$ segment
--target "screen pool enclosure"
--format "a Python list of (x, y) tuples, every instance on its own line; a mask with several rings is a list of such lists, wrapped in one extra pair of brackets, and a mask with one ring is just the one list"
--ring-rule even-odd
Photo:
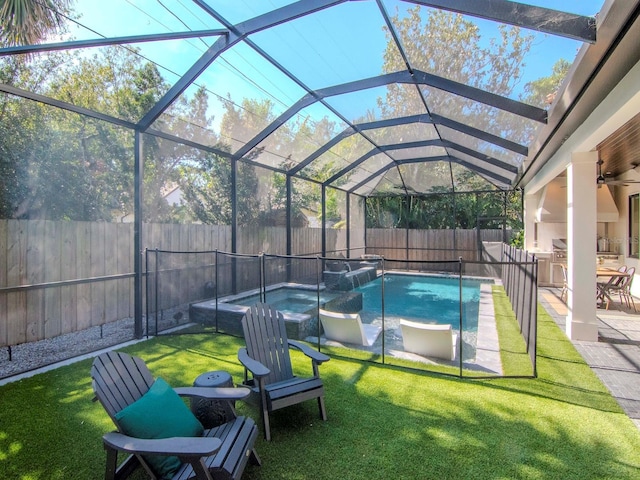
[[(68, 11), (54, 11), (57, 22), (39, 38), (0, 48), (0, 59), (8, 73), (0, 82), (4, 108), (2, 146), (9, 162), (4, 178), (9, 188), (3, 211), (12, 236), (7, 281), (1, 288), (15, 314), (0, 342), (7, 349), (25, 342), (44, 340), (89, 327), (108, 329), (110, 323), (134, 317), (134, 338), (142, 337), (144, 305), (183, 304), (194, 300), (176, 288), (167, 298), (150, 298), (141, 251), (179, 249), (181, 235), (194, 244), (201, 237), (188, 231), (196, 225), (220, 225), (231, 232), (206, 238), (201, 249), (256, 253), (265, 251), (288, 256), (318, 254), (325, 258), (341, 252), (354, 258), (371, 251), (366, 202), (378, 202), (382, 228), (414, 228), (415, 219), (429, 218), (451, 232), (458, 227), (471, 195), (511, 193), (541, 168), (563, 137), (564, 119), (583, 110), (574, 107), (614, 48), (621, 32), (631, 24), (632, 2), (577, 2), (572, 13), (513, 1), (311, 0), (264, 2), (156, 2), (154, 12), (124, 0), (113, 0), (105, 10), (91, 0), (76, 0)], [(200, 283), (198, 274), (184, 280), (202, 301), (209, 281), (217, 294), (235, 294), (282, 281), (252, 283), (237, 269), (228, 292), (210, 278)], [(277, 252), (249, 242), (260, 237), (242, 229), (275, 225), (287, 230)], [(419, 197), (447, 194), (447, 212), (429, 210), (431, 197), (416, 212), (403, 208)], [(322, 238), (307, 248), (294, 229), (311, 225), (322, 230)], [(330, 243), (336, 225), (347, 225), (339, 248), (332, 250)], [(501, 211), (468, 215), (466, 222), (505, 216)], [(178, 185), (186, 204), (169, 203)], [(73, 267), (69, 254), (91, 261)], [(295, 271), (289, 271), (285, 282), (301, 283)], [(532, 87), (554, 83), (550, 92), (538, 92)], [(508, 292), (511, 302), (522, 302), (516, 290)], [(28, 243), (29, 272), (23, 272)], [(605, 27), (597, 33), (597, 12)], [(556, 68), (557, 54), (567, 58)], [(317, 283), (325, 283), (322, 266)]]

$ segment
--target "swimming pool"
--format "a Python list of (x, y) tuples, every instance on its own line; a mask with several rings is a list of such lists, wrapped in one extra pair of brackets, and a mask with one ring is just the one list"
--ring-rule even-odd
[[(460, 291), (460, 279), (456, 276), (447, 276), (396, 274), (387, 273), (384, 278), (384, 307), (385, 317), (396, 317), (432, 323), (445, 324), (452, 324), (454, 329), (459, 329), (460, 315), (460, 301), (462, 297), (463, 325), (463, 330), (472, 331), (477, 330), (480, 296), (480, 286), (488, 281), (471, 278), (462, 278), (462, 295)], [(354, 290), (363, 294), (363, 310), (374, 316), (381, 315), (382, 277)]]
[[(429, 323), (451, 324), (454, 330), (460, 330), (460, 281), (458, 276), (394, 273), (386, 273), (385, 278), (385, 298), (384, 307), (386, 328), (397, 327), (401, 318)], [(266, 302), (286, 314), (307, 314), (315, 318), (318, 304), (318, 293), (316, 289), (303, 288), (287, 285), (282, 285), (266, 292)], [(462, 277), (462, 288), (463, 332), (474, 333), (477, 329), (481, 291), (480, 286), (491, 281)], [(350, 291), (361, 295), (361, 317), (365, 323), (380, 323), (382, 315), (381, 289), (382, 277), (378, 278)], [(224, 303), (249, 307), (261, 301), (259, 292), (249, 295), (239, 295), (223, 299)], [(337, 298), (347, 295), (349, 291), (336, 291), (320, 290), (320, 303), (321, 307)]]

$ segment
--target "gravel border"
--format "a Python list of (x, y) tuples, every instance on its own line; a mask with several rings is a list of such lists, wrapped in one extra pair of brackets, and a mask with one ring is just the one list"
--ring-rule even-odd
[[(82, 330), (39, 341), (25, 343), (9, 347), (0, 347), (0, 379), (4, 379), (87, 354), (134, 340), (134, 318), (127, 318), (100, 326), (92, 327)], [(158, 319), (158, 331), (163, 331), (171, 328), (189, 323), (188, 305), (161, 312)], [(150, 331), (155, 330), (155, 317), (150, 317)], [(146, 335), (146, 322), (143, 317), (143, 335)]]
[[(0, 381), (11, 381), (11, 377), (26, 373), (44, 367), (112, 347), (135, 340), (134, 333), (134, 318), (125, 319), (40, 341), (25, 343), (11, 347), (11, 361), (9, 357), (9, 347), (0, 347)], [(158, 316), (158, 331), (163, 332), (173, 328), (189, 324), (189, 304), (160, 312)], [(466, 365), (475, 363), (477, 336), (475, 332), (463, 332), (462, 339), (465, 345), (463, 354)], [(387, 350), (402, 351), (402, 344), (398, 326), (387, 316)], [(155, 333), (155, 315), (149, 318), (151, 334)], [(143, 317), (143, 331), (147, 323)], [(146, 330), (142, 334), (146, 336)]]

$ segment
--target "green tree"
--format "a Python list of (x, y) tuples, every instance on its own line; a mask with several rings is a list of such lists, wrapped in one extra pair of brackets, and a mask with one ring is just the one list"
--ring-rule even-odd
[(51, 33), (61, 26), (63, 22), (63, 14), (67, 13), (72, 0), (3, 0), (0, 7), (0, 40), (3, 46), (7, 46), (39, 43)]
[(206, 224), (221, 225), (230, 225), (232, 219), (231, 198), (230, 194), (232, 186), (231, 167), (231, 160), (211, 153), (207, 153), (195, 161), (180, 166), (180, 185), (183, 193), (186, 208), (193, 217)]
[[(406, 53), (412, 68), (433, 74), (503, 96), (511, 97), (521, 78), (525, 55), (531, 48), (534, 36), (525, 34), (517, 27), (499, 26), (497, 38), (486, 41), (477, 25), (458, 14), (434, 9), (423, 17), (421, 7), (415, 6), (402, 15), (398, 12), (392, 19), (400, 40), (407, 49)], [(380, 181), (380, 195), (367, 199), (367, 226), (375, 227), (428, 228), (475, 228), (479, 217), (496, 217), (504, 215), (504, 192), (498, 190), (480, 175), (463, 166), (446, 162), (431, 162), (427, 164), (404, 165), (396, 171), (390, 170), (385, 177), (392, 186), (393, 195), (402, 194), (405, 187), (409, 189), (408, 197), (385, 197), (389, 183)], [(430, 87), (419, 87), (431, 112), (459, 121), (463, 119), (474, 127), (509, 139), (519, 143), (527, 143), (534, 127), (531, 123), (497, 109)], [(414, 85), (388, 85), (385, 97), (379, 99), (378, 106), (384, 118), (414, 114), (413, 106), (419, 101)], [(394, 39), (389, 34), (383, 69), (385, 73), (403, 70), (405, 66), (402, 57), (398, 55)], [(484, 154), (500, 158), (498, 149), (470, 137), (465, 145)], [(421, 137), (419, 130), (424, 126), (417, 124), (407, 127), (407, 136)], [(419, 186), (421, 191), (429, 191), (435, 195), (412, 194), (411, 185)], [(497, 190), (489, 194), (462, 193), (484, 190)], [(517, 210), (507, 208), (509, 216)]]
[[(302, 160), (334, 136), (335, 124), (324, 118), (313, 124), (297, 117), (282, 126), (272, 135), (237, 162), (237, 195), (238, 221), (240, 225), (255, 222), (267, 225), (284, 225), (286, 217), (286, 174), (256, 167), (251, 162), (259, 162), (276, 166), (285, 172), (297, 165), (291, 159)], [(209, 154), (181, 167), (180, 172), (181, 178), (180, 183), (185, 195), (187, 209), (199, 220), (206, 223), (220, 223), (229, 224), (231, 220), (231, 163), (225, 158)], [(252, 137), (275, 118), (273, 103), (267, 100), (261, 101), (244, 99), (241, 105), (236, 105), (229, 98), (224, 105), (225, 110), (221, 123), (219, 148), (230, 152)], [(320, 198), (320, 189), (317, 183), (301, 180), (292, 182), (292, 222), (295, 227), (308, 224), (303, 209), (315, 210)], [(303, 169), (302, 176), (321, 182), (337, 171), (337, 166), (326, 162), (319, 166), (314, 164)]]
[[(58, 156), (76, 172), (73, 186), (69, 180), (54, 193), (39, 196), (49, 206), (64, 198), (74, 198), (77, 208), (49, 218), (69, 218), (77, 220), (108, 220), (133, 213), (133, 133), (129, 130), (80, 115), (71, 115), (56, 109), (51, 109), (51, 120), (47, 129), (63, 134), (66, 141)], [(145, 62), (131, 50), (112, 47), (90, 57), (73, 56), (49, 83), (48, 95), (87, 108), (135, 122), (167, 89), (155, 67)], [(162, 206), (162, 188), (168, 180), (166, 172), (172, 166), (160, 167), (166, 158), (156, 155), (160, 148), (154, 138), (145, 137), (144, 147), (145, 169), (145, 190), (143, 211), (145, 219), (166, 219), (166, 206)], [(46, 172), (62, 166), (61, 161), (55, 162), (55, 151), (39, 156), (36, 163), (38, 167), (32, 174), (32, 180), (40, 186), (46, 183)], [(80, 206), (87, 203), (94, 205), (90, 213)]]
[(553, 65), (552, 72), (549, 76), (540, 78), (526, 84), (524, 88), (524, 94), (522, 97), (522, 101), (542, 108), (546, 107), (553, 102), (555, 96), (566, 76), (570, 68), (571, 64), (565, 59), (560, 59)]
[[(519, 191), (487, 191), (483, 192), (456, 193), (444, 192), (431, 194), (388, 197), (380, 196), (367, 198), (367, 227), (372, 228), (446, 229), (451, 228), (471, 229), (476, 228), (500, 229), (505, 221), (507, 228), (518, 230), (522, 228), (521, 205), (521, 196)], [(478, 218), (483, 220), (479, 225)]]
[[(179, 183), (184, 196), (185, 208), (189, 214), (202, 223), (217, 225), (230, 225), (232, 221), (232, 163), (230, 158), (208, 152), (196, 159), (179, 167), (180, 178)], [(260, 215), (256, 193), (258, 186), (258, 179), (254, 167), (242, 162), (237, 162), (236, 187), (238, 200), (237, 205), (238, 225), (249, 225), (256, 222)]]
[[(521, 77), (524, 57), (531, 47), (533, 36), (523, 34), (519, 28), (502, 25), (498, 29), (498, 37), (486, 43), (477, 25), (460, 15), (440, 10), (430, 10), (426, 18), (421, 18), (419, 6), (407, 11), (407, 16), (396, 15), (393, 20), (400, 38), (407, 49), (407, 54), (414, 68), (503, 96), (511, 96)], [(529, 136), (528, 123), (515, 121), (505, 122), (505, 113), (497, 109), (434, 89), (422, 87), (422, 92), (426, 97), (431, 112), (455, 119), (464, 118), (471, 121), (474, 127), (503, 135), (514, 141), (525, 141)], [(415, 88), (411, 85), (388, 85), (386, 98), (379, 100), (379, 106), (384, 115), (408, 115), (416, 101)], [(406, 68), (402, 61), (402, 57), (396, 54), (395, 43), (390, 35), (385, 54), (384, 72), (394, 72)]]
[[(275, 226), (286, 226), (287, 200), (286, 189), (287, 175), (277, 172), (272, 172), (268, 181), (263, 182), (269, 184), (265, 194), (266, 200), (263, 200), (260, 217), (261, 224)], [(314, 205), (316, 200), (315, 190), (309, 187), (309, 182), (301, 181), (291, 181), (291, 201), (290, 210), (292, 227), (304, 227), (308, 225), (308, 220), (303, 210), (308, 209), (310, 205)], [(291, 166), (290, 162), (284, 162), (280, 167), (287, 171)]]
[[(51, 110), (38, 103), (7, 95), (1, 95), (0, 103), (0, 218), (28, 218), (30, 211), (38, 211), (47, 204), (38, 197), (39, 183), (33, 174), (37, 171), (38, 158), (43, 154), (51, 155), (55, 146), (61, 144), (54, 137), (48, 126), (51, 118)], [(24, 56), (4, 58), (0, 65), (0, 81), (37, 92), (42, 93), (42, 85), (63, 62), (63, 55), (50, 55), (43, 59), (39, 57), (31, 59)]]
[[(0, 191), (0, 213), (6, 218), (37, 218), (110, 221), (133, 213), (133, 132), (125, 128), (30, 101), (6, 96), (0, 98), (0, 171), (5, 174)], [(73, 54), (48, 55), (46, 60), (20, 58), (3, 64), (0, 68), (0, 75), (22, 89), (35, 85), (34, 91), (90, 109), (134, 122), (140, 119), (169, 88), (154, 65), (145, 61), (131, 49), (112, 47), (90, 57)], [(177, 221), (185, 217), (179, 208), (168, 205), (163, 195), (178, 181), (178, 165), (203, 153), (194, 149), (146, 134), (143, 139), (144, 177), (143, 216), (146, 221)], [(190, 140), (201, 133), (191, 125), (206, 123), (206, 93), (198, 92), (191, 101), (178, 100), (155, 126)]]

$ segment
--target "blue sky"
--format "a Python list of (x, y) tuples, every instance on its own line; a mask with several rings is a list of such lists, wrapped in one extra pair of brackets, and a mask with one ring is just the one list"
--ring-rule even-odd
[[(313, 89), (376, 75), (380, 72), (382, 61), (381, 54), (386, 44), (381, 19), (374, 1), (348, 3), (252, 36), (252, 40), (265, 49), (275, 48), (273, 56)], [(113, 0), (107, 3), (93, 0), (77, 0), (74, 5), (80, 16), (79, 21), (102, 36), (120, 36), (177, 31), (220, 28), (219, 24), (189, 0)], [(250, 48), (243, 46), (226, 53), (205, 72), (198, 83), (206, 83), (209, 91), (224, 98), (229, 93), (238, 104), (243, 97), (256, 98), (268, 98), (274, 102), (278, 111), (282, 111), (303, 95), (304, 91), (267, 63)], [(192, 39), (139, 45), (144, 55), (167, 69), (162, 72), (170, 83), (174, 83), (199, 57), (213, 40)], [(528, 81), (550, 74), (552, 65), (559, 58), (574, 59), (580, 43), (539, 33), (527, 59), (528, 67), (519, 89)], [(291, 2), (270, 0), (210, 0), (211, 4), (233, 24)], [(595, 14), (601, 7), (604, 0), (528, 0), (530, 4), (586, 15)], [(75, 29), (70, 33), (78, 39), (96, 37), (95, 33), (82, 29)], [(483, 35), (488, 36), (495, 27), (491, 22), (478, 21)], [(392, 14), (397, 0), (385, 0), (385, 4)], [(220, 116), (220, 104), (212, 102), (213, 115)], [(341, 32), (338, 36), (332, 34), (333, 28)]]

